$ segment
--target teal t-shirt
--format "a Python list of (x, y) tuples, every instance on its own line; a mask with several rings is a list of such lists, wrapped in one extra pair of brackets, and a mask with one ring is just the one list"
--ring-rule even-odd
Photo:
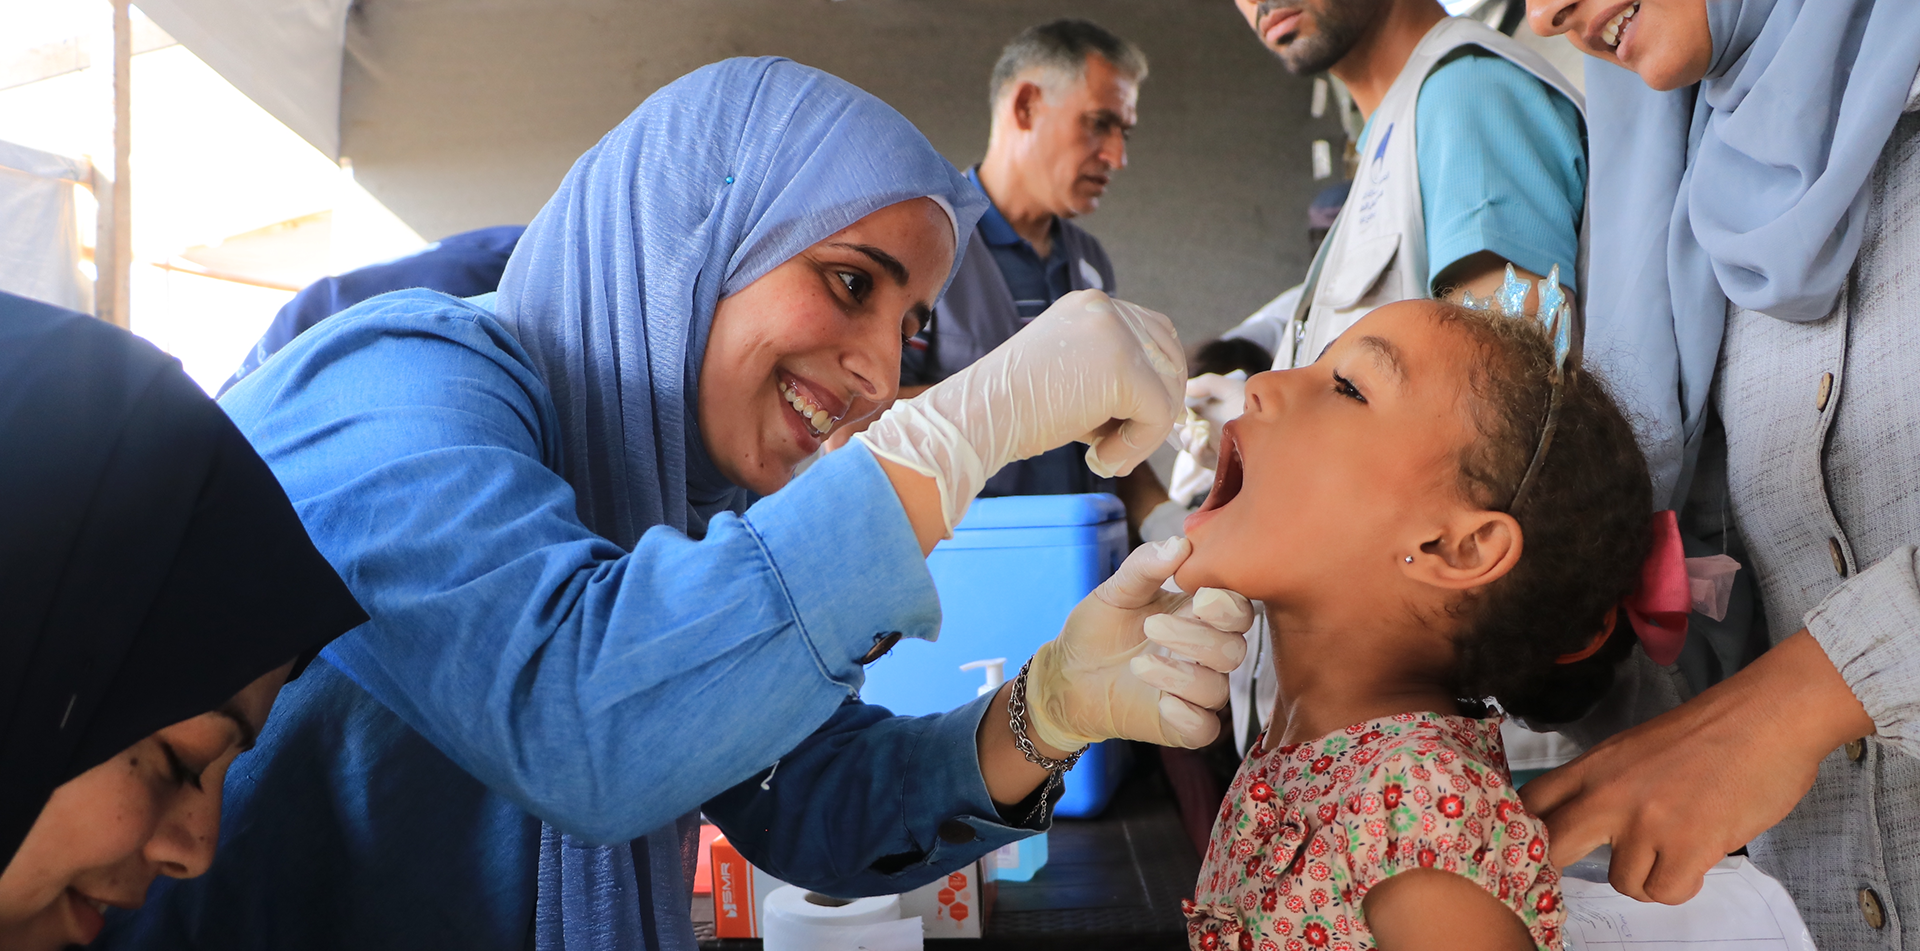
[(1472, 254), (1485, 250), (1542, 276), (1558, 263), (1564, 285), (1575, 287), (1575, 264), (1588, 175), (1584, 126), (1578, 110), (1570, 100), (1523, 69), (1490, 52), (1468, 46), (1435, 69), (1422, 86), (1417, 103), (1417, 158), (1426, 229), (1429, 283), (1450, 265)]

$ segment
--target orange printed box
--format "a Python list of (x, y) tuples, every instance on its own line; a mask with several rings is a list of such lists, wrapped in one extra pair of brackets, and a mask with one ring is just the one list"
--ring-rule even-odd
[(758, 938), (762, 936), (761, 916), (764, 897), (785, 883), (748, 863), (723, 835), (713, 839), (710, 849), (711, 890), (714, 907), (715, 934), (717, 938)]
[[(926, 938), (978, 938), (983, 935), (995, 892), (990, 855), (984, 859), (901, 896), (901, 917), (921, 916)], [(768, 894), (786, 883), (747, 862), (726, 838), (721, 836), (713, 840), (708, 853), (716, 939), (763, 937), (762, 904)]]

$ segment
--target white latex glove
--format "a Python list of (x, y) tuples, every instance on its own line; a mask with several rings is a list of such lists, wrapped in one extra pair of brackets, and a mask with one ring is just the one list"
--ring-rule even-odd
[(1037, 738), (1057, 749), (1069, 751), (1108, 738), (1125, 738), (1169, 746), (1196, 748), (1211, 743), (1220, 729), (1215, 711), (1228, 702), (1228, 674), (1246, 657), (1245, 633), (1255, 617), (1248, 600), (1223, 589), (1202, 589), (1192, 597), (1161, 587), (1192, 551), (1185, 537), (1137, 548), (1118, 570), (1072, 611), (1060, 635), (1035, 652), (1025, 688), (1030, 721)]
[(1221, 426), (1244, 413), (1246, 373), (1240, 369), (1227, 374), (1204, 374), (1187, 381), (1185, 391), (1185, 405), (1189, 411), (1188, 422), (1181, 433), (1181, 448), (1192, 455), (1198, 467), (1211, 470), (1217, 468)]
[(1094, 473), (1106, 477), (1132, 472), (1168, 436), (1181, 410), (1185, 360), (1176, 332), (1165, 316), (1090, 289), (1065, 295), (1022, 330), (980, 360), (910, 400), (897, 402), (872, 426), (856, 436), (877, 455), (936, 480), (949, 533), (989, 477), (1007, 464), (1077, 441), (1090, 443), (1085, 459)]

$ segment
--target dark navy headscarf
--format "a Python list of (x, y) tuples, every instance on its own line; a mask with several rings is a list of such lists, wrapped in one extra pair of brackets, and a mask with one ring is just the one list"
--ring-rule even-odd
[(246, 685), (292, 659), (312, 656), (323, 644), (367, 620), (347, 588), (314, 547), (276, 478), (222, 411), (183, 373), (177, 361), (132, 334), (82, 315), (0, 292), (0, 858), (10, 860), (54, 789), (162, 728), (215, 709)]

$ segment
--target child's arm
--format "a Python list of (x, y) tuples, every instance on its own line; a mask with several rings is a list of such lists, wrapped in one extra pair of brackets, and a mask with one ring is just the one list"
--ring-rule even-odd
[(1520, 917), (1477, 884), (1460, 875), (1435, 869), (1408, 869), (1382, 881), (1367, 893), (1362, 903), (1366, 920), (1380, 951), (1534, 951), (1534, 943)]

